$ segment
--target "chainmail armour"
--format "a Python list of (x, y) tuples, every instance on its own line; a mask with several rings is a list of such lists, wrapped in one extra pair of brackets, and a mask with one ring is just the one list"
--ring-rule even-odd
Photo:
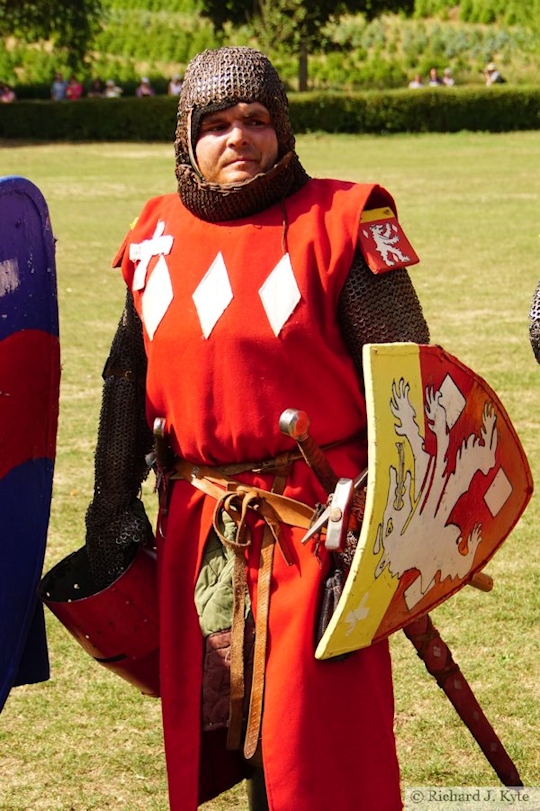
[[(301, 188), (309, 179), (295, 152), (295, 139), (289, 118), (289, 107), (285, 89), (273, 65), (262, 53), (247, 47), (226, 47), (202, 52), (193, 59), (187, 68), (179, 101), (175, 148), (178, 189), (182, 202), (196, 216), (208, 222), (218, 222), (246, 217), (268, 208)], [(241, 103), (259, 102), (270, 112), (278, 143), (278, 161), (270, 171), (240, 183), (223, 185), (209, 183), (202, 178), (196, 164), (194, 154), (201, 119), (203, 115)]]
[(99, 589), (107, 587), (122, 573), (132, 557), (138, 543), (153, 541), (152, 529), (139, 496), (141, 484), (149, 472), (145, 458), (152, 447), (153, 437), (146, 423), (144, 382), (146, 373), (146, 362), (141, 323), (129, 291), (104, 372), (104, 383), (95, 459), (94, 498), (86, 513), (86, 543), (92, 574)]
[(529, 332), (530, 342), (537, 362), (540, 363), (540, 282), (536, 289), (531, 305), (529, 316)]
[(343, 337), (360, 379), (363, 379), (362, 351), (364, 345), (369, 343), (412, 342), (425, 344), (429, 343), (429, 330), (423, 315), (418, 297), (406, 269), (399, 269), (380, 275), (373, 274), (367, 265), (361, 253), (357, 251), (351, 270), (341, 292), (338, 307), (338, 317)]

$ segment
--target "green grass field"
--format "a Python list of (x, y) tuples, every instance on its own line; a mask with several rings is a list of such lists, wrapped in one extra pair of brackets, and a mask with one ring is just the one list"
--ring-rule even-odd
[[(533, 132), (500, 135), (474, 134), (374, 137), (312, 135), (298, 138), (298, 151), (310, 174), (382, 183), (395, 195), (404, 229), (423, 261), (411, 273), (432, 330), (432, 339), (480, 373), (501, 397), (525, 446), (535, 478), (540, 481), (540, 448), (537, 411), (540, 374), (528, 342), (528, 308), (540, 274), (540, 138)], [(175, 189), (172, 146), (107, 144), (26, 146), (0, 143), (0, 175), (18, 174), (33, 180), (47, 198), (56, 241), (62, 353), (62, 385), (57, 460), (46, 569), (84, 542), (84, 512), (93, 492), (93, 453), (99, 409), (102, 368), (121, 310), (125, 290), (117, 271), (110, 270), (111, 258), (146, 198)], [(141, 697), (134, 689), (90, 661), (52, 615), (47, 615), (52, 678), (47, 683), (13, 689), (0, 718), (0, 811), (164, 811), (168, 808), (158, 700)], [(540, 786), (540, 690), (539, 683), (540, 547), (537, 542), (538, 500), (536, 494), (522, 519), (488, 567), (496, 583), (489, 595), (467, 588), (431, 614), (527, 784)], [(404, 785), (498, 785), (496, 776), (402, 633), (392, 637), (396, 695), (396, 730)], [(242, 785), (205, 807), (209, 811), (247, 808)], [(144, 497), (149, 505), (153, 499), (150, 483)]]

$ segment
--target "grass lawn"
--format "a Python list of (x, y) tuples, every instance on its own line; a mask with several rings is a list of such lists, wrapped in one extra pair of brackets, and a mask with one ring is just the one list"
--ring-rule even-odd
[[(501, 397), (524, 444), (536, 480), (540, 480), (540, 448), (536, 407), (540, 392), (540, 371), (528, 343), (528, 308), (539, 277), (540, 138), (533, 132), (495, 135), (478, 133), (384, 137), (311, 135), (298, 138), (299, 153), (310, 174), (379, 182), (395, 195), (403, 228), (422, 259), (411, 273), (433, 333), (431, 338), (481, 374)], [(0, 143), (0, 175), (21, 174), (35, 183), (46, 197), (56, 238), (62, 357), (61, 405), (56, 469), (46, 569), (84, 542), (84, 513), (93, 491), (93, 456), (101, 389), (101, 371), (122, 307), (125, 288), (117, 271), (109, 270), (112, 256), (147, 197), (175, 190), (173, 147), (150, 144), (17, 145)], [(47, 614), (52, 679), (44, 684), (14, 688), (0, 717), (0, 811), (164, 811), (168, 808), (158, 700), (141, 697), (135, 690), (89, 660), (52, 616)], [(496, 583), (489, 595), (467, 588), (431, 614), (527, 784), (540, 785), (540, 690), (537, 670), (540, 652), (540, 547), (535, 536), (540, 512), (536, 495), (523, 517), (488, 568)], [(497, 779), (464, 726), (400, 632), (391, 641), (395, 667), (396, 729), (404, 785), (497, 785)], [(248, 808), (242, 785), (206, 806), (207, 811)], [(153, 500), (150, 484), (144, 496), (149, 506)]]

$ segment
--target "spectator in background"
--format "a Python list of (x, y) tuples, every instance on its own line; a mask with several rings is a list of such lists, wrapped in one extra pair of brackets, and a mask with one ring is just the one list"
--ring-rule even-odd
[(443, 73), (443, 77), (442, 81), (445, 86), (453, 86), (455, 85), (455, 81), (452, 75), (452, 72), (450, 68), (445, 68)]
[(182, 86), (182, 80), (180, 75), (176, 74), (172, 76), (172, 77), (168, 85), (168, 96), (179, 96)]
[(54, 77), (50, 90), (50, 96), (52, 100), (59, 101), (67, 99), (67, 87), (68, 83), (64, 79), (62, 73), (57, 72)]
[(103, 93), (103, 97), (108, 98), (117, 98), (121, 96), (123, 92), (123, 90), (120, 86), (116, 85), (115, 81), (111, 79), (108, 79), (105, 84), (105, 89)]
[(140, 84), (136, 89), (135, 93), (137, 97), (149, 97), (155, 95), (155, 91), (151, 85), (150, 81), (147, 77), (143, 77)]
[(13, 103), (16, 99), (16, 94), (8, 85), (4, 83), (0, 83), (0, 103)]
[(66, 89), (66, 98), (69, 100), (77, 100), (82, 96), (83, 92), (83, 86), (81, 82), (77, 79), (75, 75), (71, 75), (68, 83)]
[(489, 63), (486, 68), (484, 72), (485, 77), (486, 81), (486, 86), (490, 86), (494, 84), (498, 84), (505, 83), (506, 81), (499, 72), (495, 64), (493, 63)]
[(415, 89), (420, 88), (424, 86), (421, 76), (418, 72), (414, 76), (413, 80), (409, 83), (408, 87), (411, 89)]
[(430, 70), (429, 82), (429, 86), (439, 86), (443, 85), (443, 80), (439, 77), (437, 69), (433, 67)]
[[(92, 98), (96, 98), (103, 97), (104, 93), (104, 87), (101, 79), (97, 78), (92, 81), (86, 97)], [(115, 82), (112, 82), (113, 87)]]

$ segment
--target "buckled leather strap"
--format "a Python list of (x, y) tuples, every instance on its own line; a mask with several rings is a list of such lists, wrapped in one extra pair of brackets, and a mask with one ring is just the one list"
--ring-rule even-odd
[(274, 539), (268, 524), (265, 528), (261, 548), (257, 592), (257, 611), (255, 627), (255, 640), (252, 682), (247, 726), (244, 745), (244, 757), (248, 760), (254, 756), (259, 744), (264, 698), (266, 659), (272, 566), (275, 546)]
[[(275, 545), (274, 541), (276, 537), (271, 523), (267, 522), (264, 532), (261, 547), (257, 592), (257, 611), (255, 629), (255, 643), (253, 665), (253, 671), (248, 718), (244, 747), (244, 756), (248, 761), (255, 756), (259, 749), (264, 698), (266, 659), (270, 601), (271, 579)], [(275, 478), (272, 493), (279, 496), (286, 483), (286, 471), (282, 470)]]
[[(230, 711), (227, 749), (240, 749), (245, 689), (243, 653), (244, 649), (246, 576), (244, 552), (251, 543), (251, 533), (246, 519), (248, 509), (255, 509), (265, 520), (260, 556), (260, 562), (258, 575), (253, 670), (247, 727), (244, 745), (244, 757), (249, 760), (256, 754), (259, 741), (263, 707), (270, 593), (273, 558), (276, 542), (279, 546), (287, 563), (292, 563), (290, 552), (284, 545), (281, 536), (279, 517), (257, 488), (239, 487), (236, 492), (223, 493), (217, 502), (213, 518), (214, 529), (224, 544), (233, 549), (235, 555), (233, 575), (233, 614), (231, 634)], [(234, 542), (222, 532), (220, 517), (224, 509), (237, 526)], [(287, 476), (281, 470), (281, 475), (276, 478), (274, 486), (284, 488)], [(263, 491), (265, 496), (276, 496), (280, 494)]]
[[(244, 662), (245, 612), (245, 598), (247, 585), (244, 552), (251, 543), (250, 529), (246, 521), (246, 515), (250, 500), (247, 496), (240, 502), (237, 494), (231, 493), (224, 496), (216, 505), (213, 522), (214, 529), (223, 543), (234, 551), (233, 586), (233, 611), (231, 631), (231, 645), (229, 719), (227, 742), (227, 749), (239, 749), (241, 741), (244, 697), (245, 693)], [(234, 542), (222, 532), (220, 521), (221, 510), (226, 511), (236, 525), (236, 534)]]
[[(315, 509), (301, 502), (282, 495), (274, 490), (269, 491), (241, 483), (222, 474), (219, 469), (194, 465), (184, 460), (178, 460), (175, 465), (175, 470), (170, 478), (188, 480), (192, 485), (219, 501), (228, 493), (234, 492), (238, 494), (255, 493), (259, 496), (259, 501), (253, 500), (247, 505), (257, 510), (264, 518), (277, 516), (278, 520), (289, 525), (307, 529), (312, 525)], [(282, 478), (281, 473), (278, 478)]]
[[(270, 596), (274, 550), (277, 543), (287, 564), (293, 564), (293, 556), (282, 536), (280, 522), (307, 529), (311, 524), (316, 510), (300, 502), (282, 495), (286, 483), (289, 465), (275, 466), (275, 475), (272, 490), (268, 491), (235, 481), (225, 474), (222, 469), (194, 465), (184, 460), (177, 460), (171, 479), (184, 479), (216, 500), (213, 523), (216, 532), (224, 544), (233, 549), (235, 556), (233, 574), (233, 613), (231, 633), (230, 710), (227, 749), (239, 749), (241, 744), (244, 696), (246, 691), (244, 671), (245, 596), (247, 587), (245, 550), (251, 543), (250, 529), (247, 520), (247, 510), (254, 510), (265, 522), (261, 546), (257, 590), (253, 670), (247, 726), (244, 744), (244, 757), (249, 760), (256, 757), (260, 750), (259, 745), (263, 709)], [(236, 536), (233, 542), (222, 531), (220, 516), (224, 509), (236, 524)]]

